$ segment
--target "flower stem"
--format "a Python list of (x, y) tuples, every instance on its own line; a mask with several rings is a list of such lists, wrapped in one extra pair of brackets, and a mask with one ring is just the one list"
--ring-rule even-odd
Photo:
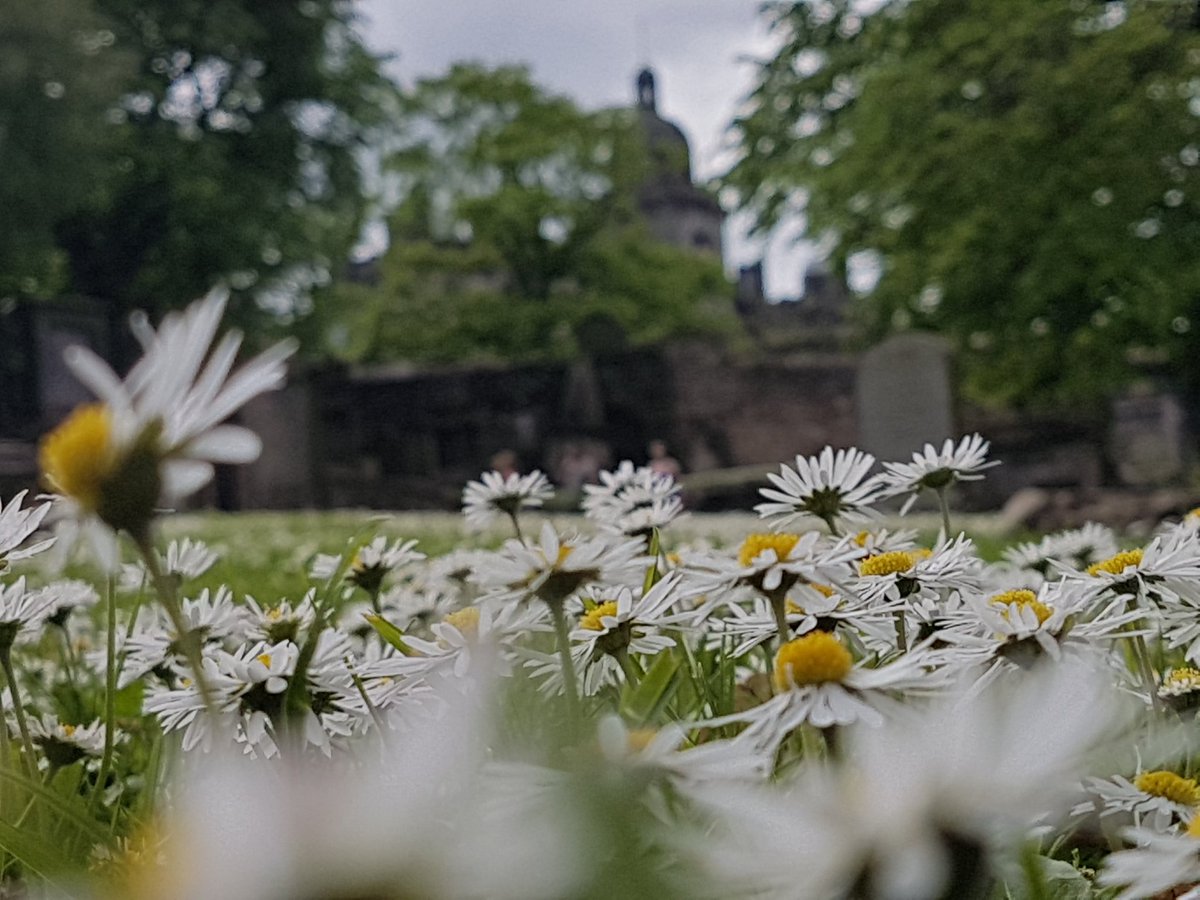
[(787, 620), (786, 591), (776, 591), (771, 593), (769, 597), (777, 628), (778, 647), (782, 648), (790, 639), (790, 627)]
[(935, 489), (938, 499), (942, 517), (942, 521), (945, 539), (950, 540), (951, 530), (950, 514), (948, 500), (948, 489), (945, 487)]
[(573, 724), (578, 722), (580, 706), (579, 695), (575, 670), (570, 653), (570, 639), (562, 602), (548, 604), (554, 624), (557, 640), (557, 644), (563, 672), (564, 689), (567, 698), (568, 710)]
[(613, 654), (624, 672), (627, 682), (631, 687), (637, 685), (640, 681), (643, 674), (639, 667), (629, 654), (627, 647), (621, 647), (615, 650)]
[(904, 609), (898, 609), (895, 614), (895, 629), (897, 641), (897, 646), (901, 653), (907, 652), (906, 623)]
[(106, 590), (107, 616), (105, 698), (104, 717), (105, 727), (103, 752), (100, 769), (98, 774), (93, 801), (98, 800), (103, 794), (112, 763), (115, 738), (115, 714), (117, 673), (116, 656), (116, 631), (117, 627), (115, 585), (114, 578), (110, 575), (107, 580)]
[(516, 537), (520, 543), (524, 544), (526, 543), (519, 523), (518, 516), (515, 510), (510, 510), (508, 514), (514, 529)]
[(1153, 665), (1150, 660), (1148, 649), (1143, 635), (1137, 634), (1132, 639), (1133, 654), (1142, 679), (1148, 692), (1152, 707), (1156, 713), (1163, 713), (1163, 703), (1158, 694), (1158, 686)]
[(36, 762), (36, 755), (20, 695), (20, 691), (11, 659), (11, 645), (0, 648), (0, 665), (3, 669), (9, 687), (15, 714), (22, 740), (26, 759), (26, 768), (31, 779), (36, 779), (37, 775)]
[(197, 634), (190, 629), (182, 611), (175, 582), (163, 572), (157, 554), (148, 538), (136, 538), (135, 543), (146, 567), (160, 601), (167, 612), (179, 640), (179, 644), (187, 659), (206, 710), (216, 720), (218, 713), (212, 691), (204, 672), (201, 647)]

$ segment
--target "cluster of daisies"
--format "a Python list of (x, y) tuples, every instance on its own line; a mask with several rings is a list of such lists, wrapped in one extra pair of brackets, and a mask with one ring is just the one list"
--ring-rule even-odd
[[(854, 448), (797, 457), (762, 487), (761, 529), (727, 546), (673, 539), (684, 505), (675, 479), (626, 462), (585, 488), (582, 517), (565, 524), (540, 512), (554, 490), (543, 474), (486, 473), (463, 490), (466, 525), (512, 532), (501, 545), (428, 556), (416, 540), (364, 539), (310, 561), (307, 590), (289, 598), (249, 597), (234, 584), (200, 588), (218, 553), (191, 539), (160, 546), (156, 526), (163, 509), (210, 478), (213, 463), (252, 460), (258, 440), (224, 420), (252, 397), (281, 384), (286, 345), (234, 369), (238, 337), (215, 338), (225, 298), (216, 293), (153, 329), (139, 323), (146, 356), (123, 380), (81, 350), (68, 360), (100, 400), (77, 411), (43, 442), (41, 460), (50, 498), (16, 497), (0, 508), (0, 663), (5, 677), (0, 752), (0, 879), (57, 896), (174, 898), (629, 897), (880, 898), (1200, 896), (1200, 740), (1200, 516), (1188, 514), (1135, 546), (1098, 524), (1014, 546), (989, 563), (952, 524), (951, 491), (996, 465), (978, 434), (923, 448), (910, 461), (882, 463)], [(38, 579), (83, 536), (104, 573), (98, 583)], [(880, 508), (907, 510), (924, 491), (937, 498), (942, 529), (925, 540)]]

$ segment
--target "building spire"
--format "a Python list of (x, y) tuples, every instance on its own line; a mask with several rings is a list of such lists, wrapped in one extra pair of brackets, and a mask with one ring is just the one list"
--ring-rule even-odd
[(652, 71), (648, 67), (642, 69), (638, 74), (636, 82), (637, 102), (639, 108), (655, 113), (656, 109), (655, 79)]

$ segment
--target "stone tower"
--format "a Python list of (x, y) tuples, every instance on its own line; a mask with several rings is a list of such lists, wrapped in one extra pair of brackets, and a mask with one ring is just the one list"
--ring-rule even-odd
[(690, 151), (686, 137), (679, 127), (658, 115), (655, 76), (647, 67), (639, 72), (636, 81), (636, 94), (639, 123), (646, 140), (650, 170), (638, 194), (639, 207), (655, 237), (666, 243), (720, 259), (722, 252), (721, 229), (724, 214), (715, 199), (692, 181)]

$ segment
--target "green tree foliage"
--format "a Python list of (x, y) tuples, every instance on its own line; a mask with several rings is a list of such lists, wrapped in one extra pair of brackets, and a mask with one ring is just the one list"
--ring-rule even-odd
[(810, 232), (823, 237), (842, 271), (864, 261), (878, 266), (879, 278), (859, 307), (870, 334), (911, 327), (939, 329), (957, 340), (969, 386), (976, 397), (1009, 404), (1093, 404), (1148, 366), (1194, 386), (1200, 379), (1191, 333), (1200, 326), (1200, 183), (1200, 34), (1195, 30), (1194, 3), (1156, 0), (1098, 3), (1070, 0), (914, 0), (863, 6), (850, 0), (817, 0), (769, 6), (782, 46), (763, 66), (748, 112), (736, 122), (742, 156), (727, 178), (764, 229), (797, 211), (807, 217)]
[[(359, 233), (366, 206), (360, 171), (364, 142), (392, 90), (352, 27), (352, 5), (344, 0), (259, 1), (248, 0), (92, 0), (113, 47), (133, 60), (129, 75), (99, 92), (108, 122), (101, 144), (92, 138), (95, 117), (70, 119), (68, 127), (83, 134), (60, 149), (77, 157), (83, 170), (97, 172), (92, 188), (53, 223), (57, 244), (67, 261), (67, 288), (111, 301), (122, 309), (145, 308), (157, 311), (186, 302), (223, 278), (242, 294), (237, 311), (245, 324), (255, 324), (260, 306), (246, 301), (253, 295), (277, 312), (295, 313), (297, 298), (338, 270)], [(78, 25), (62, 26), (62, 44), (69, 44)], [(43, 177), (56, 177), (58, 168), (45, 166)]]
[(65, 260), (55, 241), (55, 224), (94, 199), (97, 182), (105, 175), (104, 164), (112, 132), (109, 108), (133, 70), (133, 59), (119, 48), (109, 23), (95, 11), (90, 0), (47, 0), (35, 4), (19, 0), (0, 0), (0, 296), (18, 292), (32, 294), (56, 292), (66, 285)]
[(400, 359), (434, 361), (568, 358), (579, 352), (582, 331), (642, 343), (680, 334), (725, 334), (737, 327), (719, 262), (655, 242), (637, 211), (637, 189), (652, 172), (635, 110), (580, 111), (569, 99), (550, 95), (532, 83), (525, 68), (456, 65), (445, 76), (423, 81), (407, 96), (388, 164), (402, 199), (390, 221), (391, 247), (379, 264), (380, 284), (338, 287), (339, 301), (326, 307), (336, 318), (326, 324), (326, 340), (338, 355), (353, 360)]

